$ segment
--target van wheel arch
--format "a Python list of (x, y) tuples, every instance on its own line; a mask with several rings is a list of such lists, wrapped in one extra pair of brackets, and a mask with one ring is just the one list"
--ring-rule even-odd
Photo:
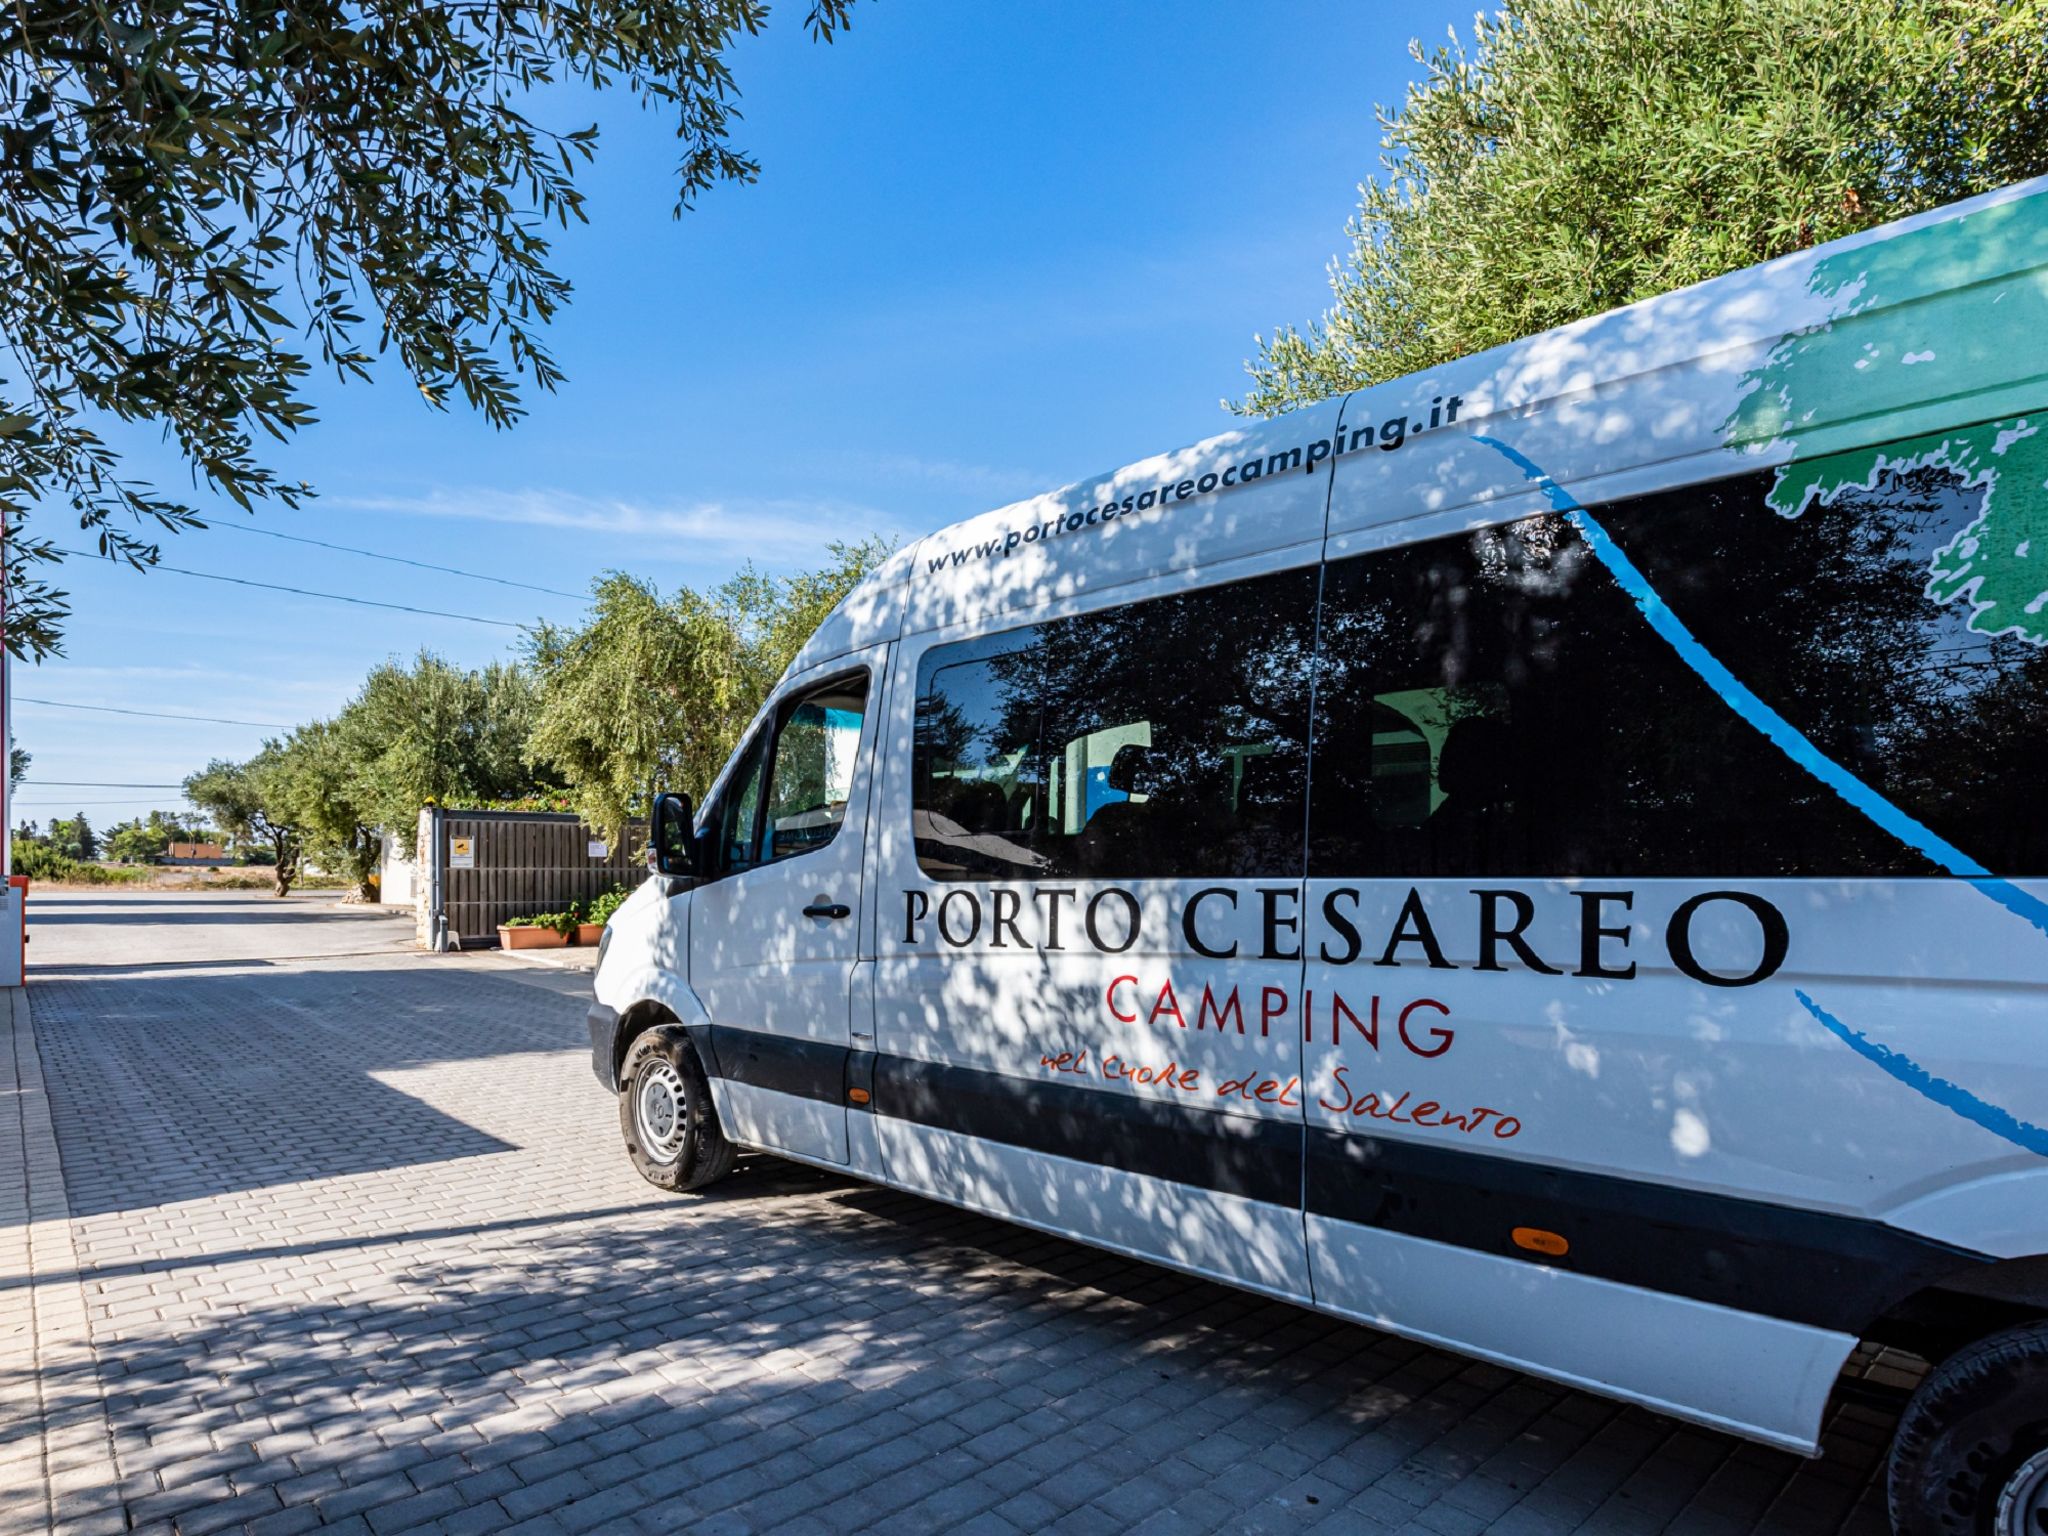
[(1962, 1270), (1901, 1300), (1860, 1332), (1867, 1341), (1907, 1349), (1937, 1365), (1992, 1334), (2048, 1319), (2048, 1254), (1998, 1260)]

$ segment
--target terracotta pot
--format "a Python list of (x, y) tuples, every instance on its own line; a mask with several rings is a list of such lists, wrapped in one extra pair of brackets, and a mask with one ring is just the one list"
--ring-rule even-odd
[(512, 926), (500, 925), (497, 929), (502, 947), (511, 950), (565, 947), (569, 941), (567, 936), (551, 928), (528, 926)]
[(580, 946), (594, 946), (600, 942), (605, 925), (597, 923), (580, 923), (575, 930), (574, 942)]

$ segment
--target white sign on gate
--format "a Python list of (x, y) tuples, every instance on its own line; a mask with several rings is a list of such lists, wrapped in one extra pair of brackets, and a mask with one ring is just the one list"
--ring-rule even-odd
[(452, 869), (471, 869), (475, 867), (474, 841), (473, 837), (451, 837), (449, 841), (449, 856), (448, 867)]

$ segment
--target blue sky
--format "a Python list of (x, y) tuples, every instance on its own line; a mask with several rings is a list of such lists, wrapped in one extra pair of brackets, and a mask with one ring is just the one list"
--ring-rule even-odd
[[(1358, 181), (1377, 167), (1376, 103), (1397, 102), (1416, 71), (1407, 42), (1469, 31), (1470, 4), (1238, 3), (1000, 5), (956, 0), (874, 0), (830, 48), (802, 36), (800, 0), (785, 0), (767, 33), (737, 51), (742, 145), (764, 164), (760, 183), (716, 189), (679, 222), (672, 219), (674, 146), (668, 122), (615, 97), (563, 96), (548, 113), (554, 127), (603, 126), (588, 225), (556, 245), (577, 297), (551, 334), (570, 381), (507, 434), (460, 410), (434, 413), (393, 370), (372, 387), (315, 385), (321, 422), (270, 461), (321, 492), (301, 511), (220, 509), (221, 528), (165, 540), (166, 564), (519, 623), (576, 618), (579, 603), (227, 531), (234, 520), (580, 593), (603, 570), (625, 568), (668, 588), (716, 582), (749, 558), (774, 571), (816, 564), (828, 540), (876, 532), (906, 540), (947, 522), (1222, 430), (1254, 333), (1319, 313)], [(517, 630), (364, 609), (71, 560), (61, 573), (74, 605), (66, 657), (13, 670), (16, 696), (292, 725), (338, 710), (374, 664), (426, 648), (468, 666), (508, 653)], [(175, 791), (43, 787), (36, 780), (175, 782), (213, 757), (247, 757), (266, 730), (99, 716), (17, 701), (12, 734), (35, 758), (14, 819), (85, 812), (99, 827), (178, 797)], [(75, 545), (66, 516), (49, 511), (38, 529)], [(159, 454), (144, 457), (163, 485), (185, 482)]]

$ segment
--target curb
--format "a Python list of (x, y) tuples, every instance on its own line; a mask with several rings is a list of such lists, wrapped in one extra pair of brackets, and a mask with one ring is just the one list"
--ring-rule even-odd
[(71, 1227), (69, 1205), (25, 987), (4, 989), (7, 1041), (0, 1053), (0, 1341), (9, 1360), (22, 1362), (26, 1370), (10, 1365), (0, 1386), (0, 1418), (36, 1428), (0, 1450), (0, 1506), (11, 1529), (67, 1536), (95, 1536), (128, 1530)]

